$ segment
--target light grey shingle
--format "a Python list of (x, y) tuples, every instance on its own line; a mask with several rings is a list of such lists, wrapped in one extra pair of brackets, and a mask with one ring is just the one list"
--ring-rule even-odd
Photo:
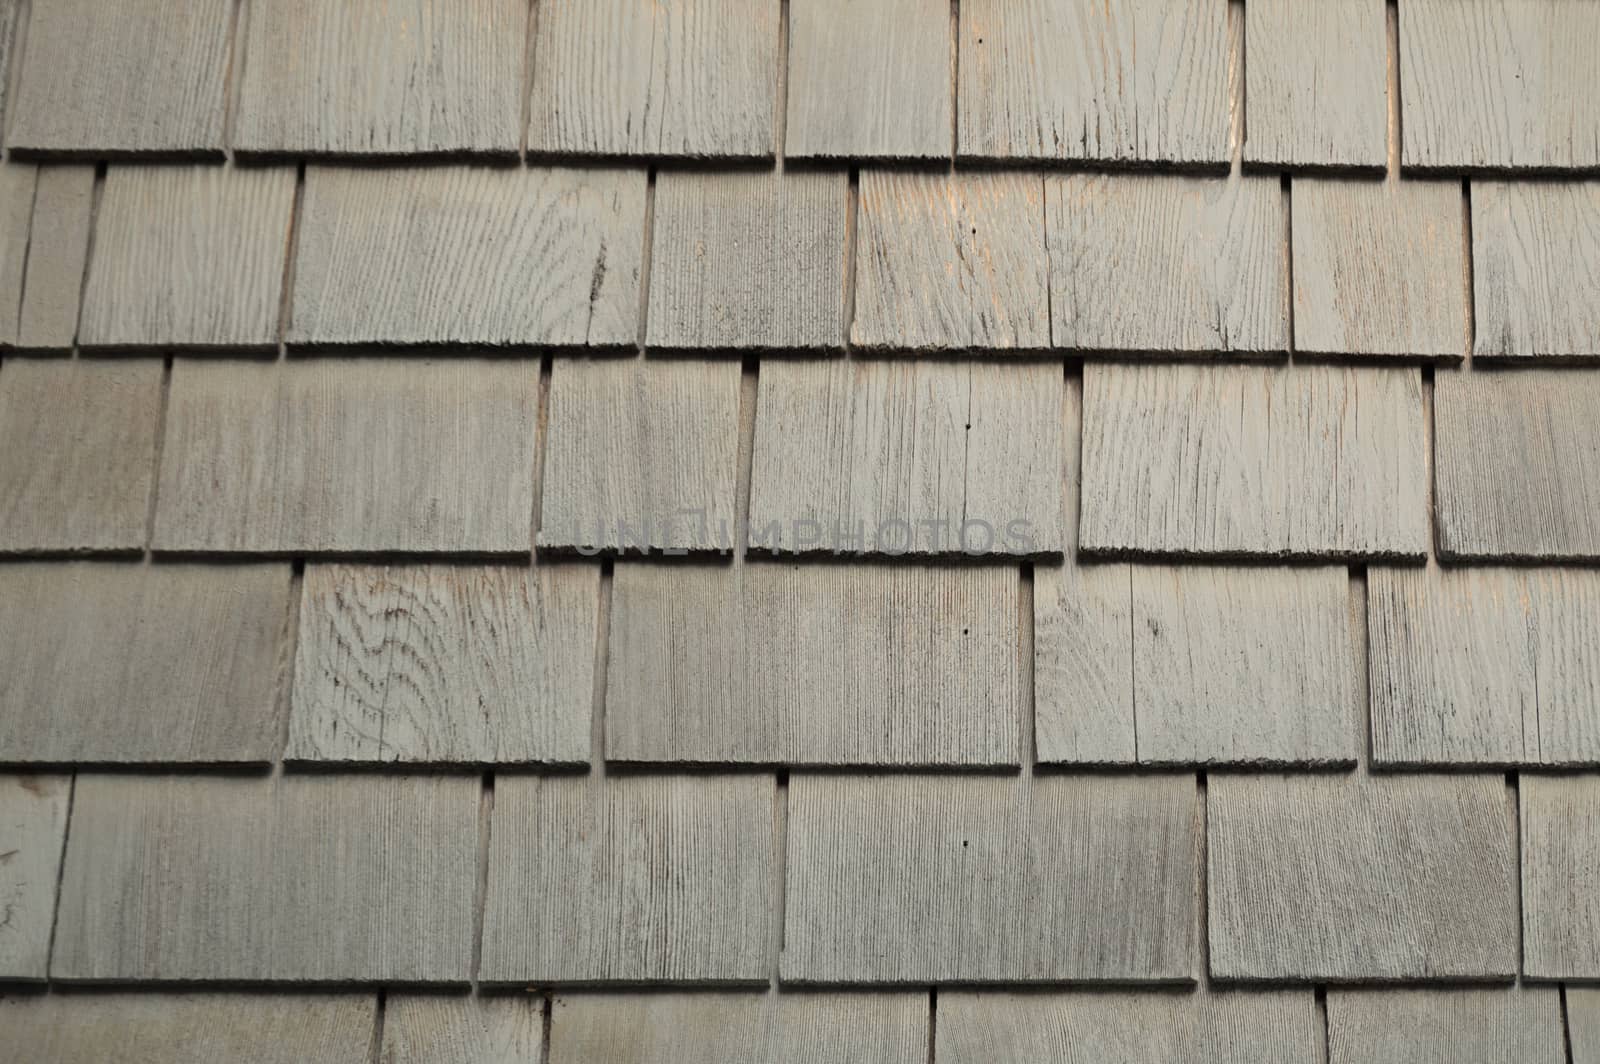
[(1522, 867), (1523, 971), (1526, 976), (1543, 979), (1600, 980), (1600, 780), (1582, 776), (1556, 777), (1525, 775), (1520, 780)]
[(19, 334), (20, 308), (25, 293), (24, 280), (30, 247), (30, 232), (36, 187), (37, 168), (30, 164), (8, 162), (0, 166), (0, 347), (10, 347), (17, 344)]
[(38, 237), (29, 244), (26, 281), (20, 313), (18, 347), (36, 350), (64, 351), (73, 344), (77, 332), (80, 301), (87, 260), (96, 174), (91, 166), (41, 166), (38, 172), (37, 191), (33, 209), (32, 230)]
[(440, 996), (391, 993), (386, 999), (380, 1060), (385, 1064), (543, 1064), (543, 1003), (539, 997), (526, 993), (506, 996)]
[(1379, 990), (1331, 990), (1326, 997), (1330, 1064), (1367, 1064), (1374, 1061), (1404, 1061), (1408, 1064), (1502, 1064), (1511, 1060), (1526, 1064), (1562, 1064), (1565, 1060), (1560, 997), (1557, 988), (1520, 988), (1424, 990), (1387, 988)]
[(1040, 564), (1034, 568), (1034, 740), (1038, 761), (1092, 764), (1131, 764), (1135, 762), (1132, 584), (1130, 565), (1119, 563), (1080, 563), (1069, 550), (1062, 565)]
[(1473, 354), (1482, 359), (1600, 359), (1600, 181), (1581, 182), (1476, 182), (1471, 185), (1475, 332)]
[[(46, 979), (57, 898), (58, 873), (68, 818), (72, 781), (70, 776), (26, 775), (0, 774), (0, 854), (0, 897), (5, 919), (0, 924), (0, 979), (38, 981)], [(0, 1011), (0, 1040), (14, 1044)]]
[(1571, 1064), (1597, 1064), (1600, 1060), (1600, 988), (1583, 988), (1569, 986), (1563, 988), (1571, 1050)]

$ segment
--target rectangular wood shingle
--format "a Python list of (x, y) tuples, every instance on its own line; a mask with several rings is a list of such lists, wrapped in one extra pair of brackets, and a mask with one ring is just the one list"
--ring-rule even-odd
[(706, 984), (766, 983), (771, 972), (772, 912), (777, 865), (773, 779), (760, 776), (678, 776), (501, 777), (497, 782), (491, 836), (480, 979), (489, 984), (666, 982)]
[(1131, 779), (1054, 776), (1029, 779), (898, 775), (894, 776), (795, 776), (790, 780), (783, 980), (803, 984), (978, 982), (1187, 982), (1195, 976), (1199, 808), (1192, 778)]
[(305, 571), (286, 759), (317, 762), (493, 763), (580, 763), (589, 760), (596, 624), (600, 587), (598, 566), (386, 566), (311, 565)]
[(1563, 989), (1570, 1042), (1572, 1064), (1600, 1064), (1600, 988), (1582, 988), (1570, 986)]
[(1129, 565), (1121, 563), (1080, 563), (1069, 549), (1062, 564), (1039, 564), (1034, 568), (1034, 740), (1038, 761), (1090, 764), (1132, 764), (1138, 761), (1134, 722), (1132, 579)]
[(33, 165), (8, 162), (0, 165), (0, 348), (16, 346), (19, 334), (20, 306), (25, 294), (24, 282), (26, 265), (29, 257), (32, 213), (36, 195), (37, 168)]
[(471, 975), (480, 785), (476, 776), (417, 777), (306, 775), (287, 777), (81, 775), (77, 781), (51, 968), (52, 977), (64, 981), (245, 982), (465, 984)]
[(307, 345), (358, 344), (552, 345), (565, 348), (633, 346), (637, 339), (646, 182), (643, 171), (448, 166), (410, 169), (308, 168), (287, 341)]
[(92, 218), (95, 178), (93, 166), (40, 166), (31, 229), (39, 238), (30, 242), (17, 341), (19, 347), (34, 350), (66, 351), (76, 337)]
[(1600, 360), (1600, 181), (1580, 182), (1474, 182), (1471, 188), (1474, 319), (1474, 357), (1486, 359)]
[[(5, 919), (0, 924), (0, 979), (39, 981), (46, 979), (57, 898), (58, 875), (68, 818), (72, 780), (70, 776), (21, 775), (0, 774), (0, 854), (0, 897)], [(0, 1038), (9, 1046), (16, 1046), (0, 1011)]]
[(388, 1064), (543, 1064), (544, 1002), (530, 994), (499, 996), (426, 995), (405, 993), (387, 995), (382, 1026), (382, 1050), (377, 1059)]
[(1600, 866), (1600, 780), (1582, 776), (1551, 777), (1523, 775), (1520, 784), (1522, 867), (1523, 972), (1528, 978), (1600, 981), (1600, 880), (1594, 873)]
[(252, 363), (182, 362), (173, 369), (153, 545), (167, 551), (295, 553), (443, 552), (477, 554), (521, 554), (530, 549), (537, 364), (529, 361), (457, 359), (438, 361), (375, 358)]
[(1500, 1064), (1509, 1060), (1529, 1064), (1561, 1064), (1565, 1062), (1560, 992), (1554, 988), (1403, 990), (1385, 988), (1381, 990), (1332, 990), (1327, 996), (1329, 1064), (1364, 1064), (1382, 1060), (1405, 1061), (1409, 1064)]

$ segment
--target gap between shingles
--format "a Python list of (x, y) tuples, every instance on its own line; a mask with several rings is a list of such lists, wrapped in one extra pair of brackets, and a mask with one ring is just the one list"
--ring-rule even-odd
[(542, 996), (541, 1037), (541, 1055), (539, 1059), (544, 1062), (550, 1062), (551, 1039), (553, 1022), (553, 994), (547, 990)]
[[(1505, 780), (1509, 791), (1508, 796), (1511, 814), (1513, 843), (1512, 851), (1516, 858), (1515, 864), (1516, 896), (1515, 923), (1517, 937), (1518, 973), (1525, 971), (1526, 949), (1524, 930), (1523, 865), (1523, 848), (1521, 814), (1520, 775), (1517, 771), (1506, 772)], [(1520, 974), (1517, 982), (1520, 986)]]
[(1246, 54), (1246, 24), (1244, 0), (1228, 0), (1227, 17), (1228, 47), (1227, 51), (1229, 107), (1230, 177), (1236, 180), (1242, 175), (1243, 148), (1247, 134), (1245, 114), (1246, 98), (1245, 72)]
[(929, 989), (928, 1027), (926, 1064), (935, 1064), (936, 1056), (938, 988), (934, 986)]
[(50, 974), (50, 967), (53, 962), (55, 945), (64, 880), (65, 861), (68, 842), (73, 821), (77, 775), (75, 770), (69, 778), (69, 789), (66, 816), (64, 821), (63, 836), (59, 850), (54, 902), (46, 956), (46, 979)]
[(79, 356), (78, 345), (90, 271), (95, 251), (99, 215), (107, 174), (107, 165), (103, 162), (96, 165), (91, 194), (89, 225), (82, 272), (80, 279), (79, 294), (71, 344), (73, 359)]
[(246, 5), (249, 0), (234, 0), (230, 21), (227, 59), (225, 64), (223, 146), (224, 157), (231, 162), (233, 158), (232, 147), (237, 105), (240, 94), (239, 85), (243, 77), (246, 51), (243, 47), (243, 38), (248, 33), (249, 13)]
[(474, 993), (478, 991), (489, 876), (489, 862), (496, 777), (492, 771), (482, 775), (478, 819), (478, 835), (476, 879), (473, 914), (473, 938), (470, 982)]
[(380, 1064), (382, 1046), (385, 1029), (387, 1002), (387, 990), (380, 987), (378, 991), (368, 1056), (369, 1064)]
[(161, 474), (174, 365), (174, 359), (169, 355), (164, 359), (155, 430), (155, 443), (151, 478), (144, 531), (143, 558), (148, 563), (151, 558), (157, 512)]
[(657, 181), (657, 168), (653, 165), (648, 168), (642, 238), (639, 302), (637, 314), (638, 324), (636, 342), (638, 354), (643, 355), (647, 344), (650, 288), (652, 280), (653, 235)]
[[(1435, 403), (1436, 374), (1433, 365), (1424, 365), (1420, 370), (1422, 394), (1424, 441), (1424, 473), (1426, 496), (1425, 502), (1428, 527), (1428, 544), (1430, 560), (1438, 556), (1438, 532), (1437, 509)], [(1446, 372), (1462, 372), (1455, 369)]]
[(1399, 180), (1402, 154), (1402, 121), (1399, 68), (1400, 61), (1399, 44), (1399, 20), (1397, 0), (1386, 0), (1386, 36), (1387, 128), (1386, 159), (1388, 181)]
[(1464, 338), (1463, 369), (1471, 370), (1475, 343), (1475, 281), (1473, 257), (1473, 218), (1470, 180), (1462, 179), (1462, 210), (1463, 214), (1462, 237), (1463, 241), (1464, 327)]
[(1322, 1036), (1320, 1043), (1318, 1059), (1321, 1064), (1327, 1064), (1331, 1057), (1331, 1032), (1328, 1018), (1327, 1001), (1327, 987), (1321, 983), (1313, 986), (1314, 1006), (1321, 1030)]
[(1197, 982), (1201, 991), (1209, 990), (1211, 984), (1210, 967), (1209, 914), (1209, 882), (1208, 873), (1209, 851), (1209, 787), (1207, 773), (1203, 770), (1197, 773), (1198, 833), (1196, 880), (1197, 888), (1196, 906), (1200, 965)]
[(282, 266), (279, 316), (277, 326), (277, 356), (280, 361), (287, 359), (287, 337), (292, 315), (293, 295), (302, 215), (304, 207), (306, 179), (306, 165), (302, 163), (297, 167), (295, 188), (291, 203), (291, 211), (285, 238), (284, 262)]
[(1294, 362), (1296, 349), (1295, 336), (1295, 289), (1293, 256), (1292, 179), (1287, 173), (1280, 176), (1281, 194), (1281, 212), (1284, 235), (1284, 274), (1286, 282), (1285, 301), (1283, 313), (1285, 331), (1284, 340), (1287, 356), (1290, 362)]
[(1025, 561), (1019, 573), (1018, 618), (1018, 675), (1020, 691), (1019, 704), (1019, 755), (1021, 776), (1032, 777), (1037, 759), (1036, 726), (1036, 694), (1033, 674), (1036, 650), (1034, 616), (1035, 577), (1034, 564)]
[(530, 543), (534, 544), (533, 553), (537, 557), (537, 540), (542, 521), (542, 496), (544, 488), (546, 458), (549, 438), (549, 407), (551, 380), (553, 372), (553, 357), (548, 354), (541, 357), (536, 394), (534, 438), (534, 459), (531, 514), (530, 519)]
[(276, 705), (280, 714), (277, 749), (273, 764), (274, 771), (281, 769), (290, 736), (296, 661), (300, 632), (300, 620), (304, 602), (304, 558), (296, 558), (291, 563), (290, 592), (288, 596), (288, 609), (280, 636), (277, 675)]
[(1564, 1061), (1570, 1064), (1574, 1061), (1570, 1021), (1570, 1013), (1568, 999), (1569, 984), (1563, 982), (1559, 988), (1559, 1001), (1561, 1028), (1564, 1052)]
[(528, 132), (531, 119), (531, 92), (536, 35), (540, 11), (539, 0), (528, 0), (521, 82), (519, 142), (518, 156), (526, 164), (528, 153)]
[(847, 356), (853, 352), (853, 330), (856, 307), (856, 281), (859, 235), (860, 167), (852, 166), (848, 172), (845, 226), (843, 284), (843, 345)]
[(590, 772), (595, 777), (605, 777), (605, 709), (609, 660), (609, 645), (614, 577), (614, 563), (610, 558), (602, 562), (596, 625), (596, 633), (592, 688), (591, 745)]
[(17, 299), (15, 320), (18, 325), (14, 340), (20, 343), (26, 303), (27, 285), (34, 234), (34, 222), (37, 216), (38, 194), (43, 168), (35, 167), (31, 194), (28, 227), (21, 260), (19, 292)]
[(1356, 702), (1351, 726), (1358, 731), (1358, 771), (1369, 772), (1373, 761), (1373, 736), (1370, 688), (1368, 585), (1367, 568), (1363, 565), (1349, 567), (1348, 572), (1347, 627), (1350, 635), (1354, 693)]
[(777, 77), (774, 122), (774, 156), (776, 172), (781, 175), (784, 170), (787, 132), (787, 106), (789, 87), (790, 0), (780, 0), (777, 52)]
[(744, 361), (741, 373), (738, 412), (738, 429), (739, 435), (737, 453), (735, 515), (732, 547), (735, 564), (741, 563), (745, 557), (749, 536), (751, 488), (753, 476), (753, 458), (759, 386), (759, 360), (753, 356)]
[(775, 993), (781, 985), (781, 960), (785, 937), (788, 823), (789, 772), (780, 770), (775, 779), (774, 825), (775, 867), (772, 908), (774, 914), (771, 935), (772, 970), (770, 985)]

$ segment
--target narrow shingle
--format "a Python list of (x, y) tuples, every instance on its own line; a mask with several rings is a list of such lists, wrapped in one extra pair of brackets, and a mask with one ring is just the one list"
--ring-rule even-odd
[(1332, 990), (1327, 996), (1329, 1064), (1369, 1064), (1376, 1061), (1402, 1061), (1411, 1064), (1565, 1064), (1559, 990), (1552, 988), (1409, 990), (1387, 988), (1382, 990)]
[(1563, 988), (1571, 1052), (1571, 1064), (1600, 1064), (1600, 988), (1583, 988), (1570, 986)]
[(22, 34), (18, 32), (24, 21), (20, 17), (25, 5), (17, 0), (10, 0), (0, 6), (0, 118), (3, 118), (10, 87), (13, 67), (20, 62)]
[(1034, 568), (1034, 739), (1038, 761), (1089, 764), (1134, 764), (1137, 760), (1134, 719), (1133, 627), (1130, 565), (1118, 563), (1080, 563), (1069, 549), (1062, 564), (1041, 564)]
[(1520, 784), (1522, 866), (1523, 974), (1531, 978), (1600, 981), (1600, 780), (1588, 776), (1551, 777), (1523, 775)]
[(440, 996), (409, 994), (388, 994), (382, 1026), (382, 1049), (377, 1059), (386, 1064), (543, 1064), (543, 1003), (539, 997), (526, 993), (506, 996)]
[[(42, 981), (47, 975), (53, 919), (56, 911), (58, 874), (69, 811), (71, 776), (0, 774), (0, 854), (0, 896), (5, 918), (0, 923), (0, 979)], [(15, 1047), (15, 1042), (0, 1011), (0, 1042)]]
[(24, 277), (29, 254), (30, 232), (36, 186), (37, 168), (30, 164), (7, 162), (0, 165), (0, 348), (16, 346), (19, 338), (20, 308), (24, 295)]
[(1600, 360), (1600, 181), (1582, 182), (1474, 182), (1471, 187), (1475, 357), (1486, 359), (1567, 359)]
[(40, 238), (30, 243), (17, 342), (19, 347), (35, 350), (63, 351), (71, 347), (76, 335), (91, 226), (95, 175), (91, 166), (40, 166), (31, 230)]

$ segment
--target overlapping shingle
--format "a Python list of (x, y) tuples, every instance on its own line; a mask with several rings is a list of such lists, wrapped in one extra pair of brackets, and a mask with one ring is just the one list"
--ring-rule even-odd
[(1565, 1061), (1560, 998), (1556, 988), (1462, 989), (1440, 990), (1331, 990), (1327, 996), (1329, 1064), (1361, 1064), (1381, 1060), (1405, 1061), (1409, 1064), (1498, 1064), (1512, 1060), (1528, 1064), (1561, 1064)]
[(387, 1064), (543, 1064), (543, 1047), (544, 1010), (540, 999), (529, 994), (489, 997), (436, 996), (412, 994), (388, 994), (382, 1028), (382, 1049), (378, 1059)]
[(1520, 783), (1522, 872), (1523, 973), (1530, 978), (1600, 980), (1600, 853), (1600, 780), (1587, 776), (1551, 777), (1524, 775)]
[[(0, 980), (43, 980), (47, 973), (57, 895), (57, 878), (68, 819), (72, 782), (69, 776), (23, 775), (0, 775), (0, 854), (0, 903), (5, 918), (0, 923)], [(11, 1043), (4, 1019), (4, 1012), (0, 1012), (0, 1040)]]
[(1471, 187), (1472, 215), (1475, 357), (1486, 359), (1600, 359), (1600, 181), (1583, 182), (1475, 182)]
[(19, 333), (20, 305), (25, 293), (24, 278), (29, 249), (32, 212), (35, 199), (37, 167), (27, 164), (6, 163), (0, 166), (0, 347), (15, 346)]
[(38, 235), (28, 246), (26, 281), (21, 303), (17, 345), (26, 349), (60, 351), (70, 348), (76, 336), (83, 280), (87, 261), (95, 183), (94, 168), (87, 166), (40, 166), (33, 208), (31, 233)]

